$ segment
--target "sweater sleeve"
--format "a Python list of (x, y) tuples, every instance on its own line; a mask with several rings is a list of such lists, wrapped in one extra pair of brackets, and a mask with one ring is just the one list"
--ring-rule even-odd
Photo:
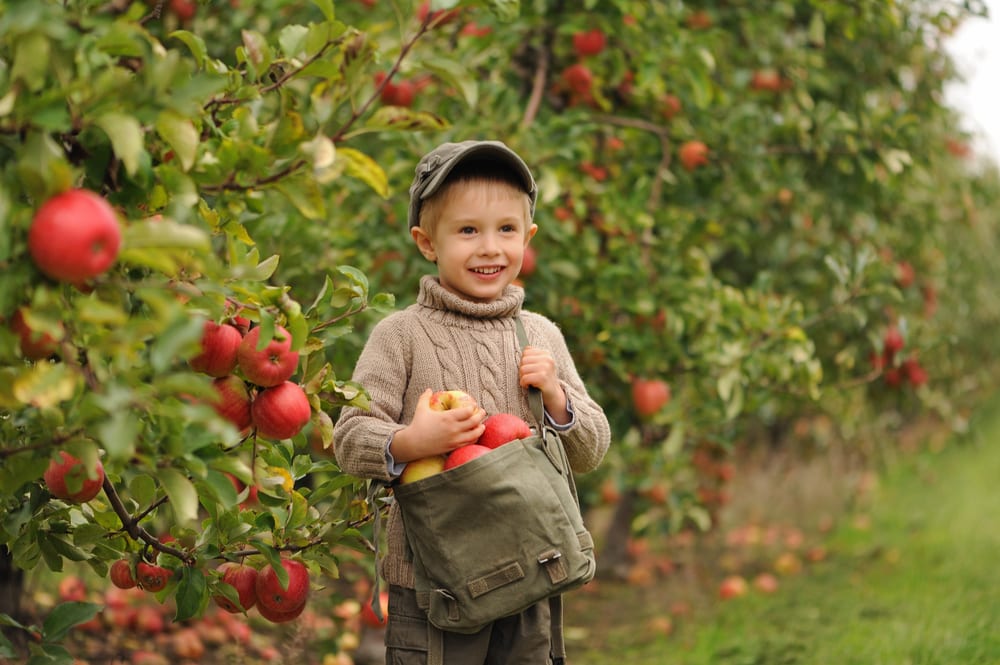
[(368, 410), (355, 407), (344, 407), (334, 427), (334, 450), (337, 461), (343, 471), (359, 477), (390, 481), (393, 476), (388, 466), (387, 447), (392, 436), (405, 425), (401, 421), (405, 391), (408, 383), (409, 353), (402, 317), (395, 313), (380, 321), (373, 329), (355, 366), (352, 380), (360, 384), (370, 396), (370, 406)]
[(591, 471), (600, 464), (610, 445), (611, 436), (609, 423), (603, 410), (590, 396), (576, 368), (561, 331), (554, 323), (541, 315), (525, 312), (525, 321), (530, 343), (545, 347), (553, 356), (557, 366), (560, 379), (575, 417), (573, 426), (559, 433), (564, 444), (573, 470), (579, 473)]

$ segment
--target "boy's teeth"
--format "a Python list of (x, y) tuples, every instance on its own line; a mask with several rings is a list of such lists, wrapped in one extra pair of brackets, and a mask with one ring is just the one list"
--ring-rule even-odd
[(482, 268), (474, 269), (474, 272), (485, 274), (493, 274), (502, 270), (498, 266), (493, 268)]

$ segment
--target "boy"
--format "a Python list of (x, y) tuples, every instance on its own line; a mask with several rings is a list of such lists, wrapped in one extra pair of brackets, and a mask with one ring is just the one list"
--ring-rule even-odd
[[(345, 473), (388, 481), (397, 477), (408, 462), (475, 442), (483, 431), (484, 414), (508, 412), (533, 423), (526, 387), (540, 388), (547, 422), (559, 431), (574, 471), (590, 471), (600, 463), (610, 443), (610, 430), (605, 413), (588, 395), (558, 328), (545, 317), (521, 309), (525, 291), (512, 284), (521, 268), (525, 248), (538, 229), (533, 220), (538, 188), (525, 162), (502, 142), (467, 141), (440, 145), (420, 160), (410, 192), (409, 223), (411, 236), (422, 255), (437, 266), (437, 276), (424, 275), (416, 303), (381, 320), (373, 330), (358, 361), (353, 378), (368, 390), (371, 409), (344, 408), (335, 428), (335, 456)], [(396, 505), (388, 518), (387, 552), (379, 570), (390, 586), (386, 663), (395, 664), (427, 663), (428, 650), (443, 651), (443, 662), (452, 665), (535, 665), (549, 662), (549, 607), (544, 601), (521, 613), (500, 619), (473, 635), (436, 631), (417, 606), (411, 559)], [(440, 412), (429, 408), (429, 397), (435, 390), (463, 390), (477, 399), (481, 410), (469, 406)], [(521, 317), (530, 344), (522, 352), (515, 331), (515, 317)]]

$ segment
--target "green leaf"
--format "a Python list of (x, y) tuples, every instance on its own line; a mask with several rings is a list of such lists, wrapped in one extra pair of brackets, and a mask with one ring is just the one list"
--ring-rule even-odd
[(207, 604), (209, 596), (207, 582), (203, 570), (185, 565), (181, 570), (181, 578), (178, 584), (175, 597), (176, 607), (174, 622), (181, 622), (199, 615)]
[(135, 117), (117, 112), (108, 112), (97, 118), (95, 122), (107, 135), (110, 140), (115, 153), (121, 160), (128, 174), (133, 176), (139, 167), (141, 156), (144, 150), (143, 135), (142, 127)]
[(63, 639), (74, 626), (87, 621), (94, 617), (101, 606), (95, 603), (81, 602), (67, 602), (56, 606), (45, 619), (42, 629), (42, 636), (45, 641), (57, 642)]
[(198, 497), (196, 489), (189, 479), (175, 468), (165, 468), (158, 472), (159, 478), (165, 490), (175, 516), (181, 525), (187, 525), (196, 521), (198, 514)]
[(186, 356), (185, 349), (195, 349), (197, 344), (200, 340), (204, 331), (204, 320), (198, 316), (180, 316), (174, 318), (166, 328), (156, 338), (150, 346), (150, 364), (155, 371), (162, 372), (170, 368), (178, 359)]
[(18, 39), (13, 50), (13, 65), (10, 71), (10, 79), (15, 82), (20, 81), (24, 83), (27, 89), (33, 92), (38, 92), (45, 87), (47, 80), (46, 75), (48, 68), (51, 48), (49, 40), (41, 32), (32, 32)]
[(515, 20), (520, 14), (520, 0), (486, 0), (485, 4), (490, 11), (501, 21), (508, 22)]
[(414, 111), (406, 107), (394, 106), (384, 106), (377, 110), (366, 123), (366, 129), (371, 131), (388, 130), (429, 131), (439, 131), (448, 128), (448, 122), (442, 118), (431, 113), (423, 111)]
[(161, 138), (171, 147), (180, 163), (183, 171), (188, 172), (194, 165), (199, 141), (199, 132), (191, 120), (174, 111), (165, 110), (158, 117), (156, 123), (156, 129)]
[(388, 198), (389, 192), (387, 175), (380, 165), (369, 156), (357, 150), (351, 148), (341, 147), (336, 151), (336, 159), (344, 161), (347, 174), (364, 182), (383, 198)]
[(126, 409), (113, 412), (111, 416), (97, 427), (98, 437), (112, 460), (128, 460), (135, 454), (136, 442), (142, 429), (142, 424), (135, 412)]
[[(7, 658), (14, 658), (16, 655), (13, 645), (1, 631), (0, 634), (0, 657)], [(8, 615), (0, 615), (0, 620), (1, 620)]]
[(169, 37), (177, 39), (186, 45), (200, 67), (204, 67), (207, 59), (207, 48), (202, 37), (186, 30), (178, 30), (170, 33)]
[(421, 60), (422, 68), (430, 71), (446, 83), (460, 91), (466, 104), (470, 108), (475, 108), (478, 102), (479, 96), (478, 82), (460, 61), (453, 59), (427, 57)]
[(319, 8), (328, 22), (334, 21), (335, 15), (334, 6), (332, 0), (312, 0), (313, 4)]
[(194, 250), (200, 252), (209, 252), (211, 248), (211, 240), (207, 233), (200, 229), (191, 225), (181, 224), (168, 219), (148, 220), (131, 224), (123, 232), (123, 251), (146, 248), (164, 248)]
[(326, 214), (325, 200), (317, 182), (312, 178), (287, 178), (278, 182), (276, 186), (279, 191), (284, 194), (302, 215), (308, 219), (317, 220), (325, 218)]
[(80, 376), (64, 363), (38, 363), (16, 378), (13, 385), (13, 395), (20, 403), (41, 408), (51, 407), (71, 398), (74, 394), (80, 381)]
[(251, 540), (250, 544), (260, 551), (269, 564), (275, 571), (278, 580), (282, 588), (287, 588), (288, 582), (288, 574), (281, 563), (281, 557), (279, 551), (259, 540)]

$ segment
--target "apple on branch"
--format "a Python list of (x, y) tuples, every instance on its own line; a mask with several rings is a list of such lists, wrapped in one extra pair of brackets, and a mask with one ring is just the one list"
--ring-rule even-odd
[(237, 364), (237, 353), (244, 336), (235, 325), (219, 324), (206, 320), (201, 341), (200, 352), (189, 360), (189, 365), (196, 371), (204, 373), (214, 377), (222, 377), (233, 373)]
[(59, 451), (59, 460), (51, 459), (43, 476), (45, 483), (50, 493), (55, 497), (77, 503), (85, 503), (94, 498), (101, 490), (105, 474), (101, 462), (97, 461), (93, 469), (88, 469), (83, 461), (65, 451)]
[(238, 348), (237, 357), (238, 366), (246, 379), (257, 386), (266, 387), (276, 386), (288, 380), (294, 373), (298, 365), (299, 353), (291, 349), (292, 335), (282, 326), (275, 326), (273, 339), (262, 345), (260, 327), (253, 328), (246, 335)]
[(75, 284), (81, 284), (109, 269), (116, 261), (121, 243), (121, 230), (114, 210), (105, 199), (93, 192), (83, 189), (72, 189), (47, 199), (35, 213), (28, 235), (29, 253), (40, 271), (52, 279)]

